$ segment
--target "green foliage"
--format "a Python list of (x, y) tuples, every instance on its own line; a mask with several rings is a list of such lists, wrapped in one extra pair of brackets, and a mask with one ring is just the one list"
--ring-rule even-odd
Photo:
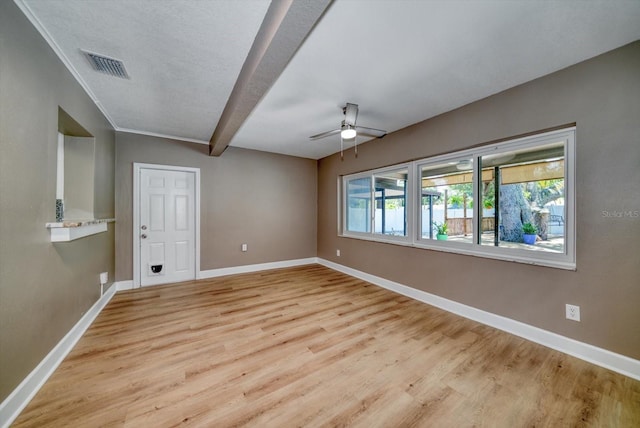
[(387, 199), (385, 202), (385, 209), (390, 210), (401, 208), (404, 206), (404, 198), (401, 198), (397, 199)]
[(448, 197), (448, 198), (450, 206), (454, 208), (458, 208), (462, 206), (464, 200), (462, 195), (458, 194), (454, 194)]
[(564, 197), (564, 179), (552, 179), (550, 180), (540, 180), (526, 183), (525, 198), (531, 203), (535, 202), (538, 207), (543, 207), (550, 202)]
[[(467, 208), (473, 209), (474, 205), (473, 196), (473, 187), (472, 183), (455, 184), (451, 186), (451, 194), (448, 199), (452, 208), (462, 208), (464, 204), (465, 195), (467, 202)], [(495, 199), (493, 182), (484, 182), (482, 188), (482, 200), (484, 208), (489, 209), (493, 208), (495, 203)]]
[(435, 227), (436, 226), (438, 235), (446, 235), (448, 231), (448, 225), (445, 223), (447, 222), (441, 223), (434, 222)]
[(457, 184), (450, 186), (450, 194), (448, 200), (450, 207), (455, 209), (459, 208), (463, 208), (466, 200), (467, 208), (472, 208), (473, 204), (473, 189), (471, 183), (465, 183), (463, 184)]
[(523, 223), (522, 230), (524, 234), (527, 234), (532, 235), (537, 233), (537, 229), (532, 223), (528, 222), (524, 224)]

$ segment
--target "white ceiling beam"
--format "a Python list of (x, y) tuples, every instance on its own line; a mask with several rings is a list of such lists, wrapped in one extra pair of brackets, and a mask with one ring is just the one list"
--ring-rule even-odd
[(220, 156), (228, 146), (233, 137), (258, 103), (276, 81), (291, 59), (333, 0), (273, 0), (268, 10), (218, 123), (210, 140), (210, 156)]

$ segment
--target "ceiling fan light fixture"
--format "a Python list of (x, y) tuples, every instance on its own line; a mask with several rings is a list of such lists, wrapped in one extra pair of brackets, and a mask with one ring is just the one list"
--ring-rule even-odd
[(341, 134), (342, 139), (350, 139), (355, 138), (357, 133), (355, 129), (350, 125), (346, 125), (342, 127)]
[(457, 161), (456, 168), (461, 171), (473, 169), (473, 163), (471, 159), (465, 159), (458, 162)]

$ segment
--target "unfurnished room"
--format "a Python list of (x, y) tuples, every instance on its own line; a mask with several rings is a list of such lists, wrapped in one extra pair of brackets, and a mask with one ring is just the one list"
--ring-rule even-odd
[(181, 427), (639, 427), (640, 417), (640, 0), (0, 0), (0, 427)]

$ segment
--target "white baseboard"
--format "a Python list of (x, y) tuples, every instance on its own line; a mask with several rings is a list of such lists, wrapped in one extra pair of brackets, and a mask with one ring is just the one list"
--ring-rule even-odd
[[(272, 269), (291, 267), (317, 263), (318, 259), (315, 257), (310, 258), (299, 259), (248, 265), (200, 271), (197, 279), (204, 279), (236, 274), (253, 272)], [(133, 280), (115, 281), (116, 289), (118, 291), (122, 291), (134, 289)]]
[(133, 280), (126, 280), (124, 281), (118, 281), (114, 283), (116, 286), (116, 291), (122, 291), (129, 290), (133, 289)]
[(515, 335), (619, 373), (640, 381), (640, 361), (585, 343), (511, 319), (475, 308), (392, 281), (335, 263), (318, 257), (318, 263), (330, 268), (369, 282), (384, 288), (464, 317)]
[[(640, 381), (640, 361), (532, 326), (456, 302), (373, 275), (320, 258), (309, 258), (200, 271), (201, 279), (280, 268), (284, 268), (317, 263), (430, 305), (521, 337), (586, 361), (617, 372)], [(11, 424), (55, 370), (117, 291), (133, 289), (133, 280), (116, 281), (41, 362), (0, 405), (0, 428), (6, 428)]]
[[(0, 428), (6, 428), (13, 422), (72, 349), (97, 316), (112, 298), (116, 292), (133, 289), (133, 280), (115, 281), (103, 295), (85, 314), (76, 324), (39, 364), (20, 384), (0, 405)], [(200, 272), (200, 279), (279, 268), (283, 268), (317, 263), (317, 257), (308, 258), (217, 269)]]
[(75, 345), (100, 312), (104, 308), (114, 295), (117, 287), (114, 282), (106, 291), (82, 317), (38, 365), (19, 385), (0, 405), (0, 427), (4, 428), (10, 425), (31, 400)]
[(253, 272), (272, 269), (291, 267), (318, 263), (318, 260), (315, 256), (310, 258), (265, 263), (215, 269), (203, 271), (200, 272), (200, 279), (204, 279), (236, 274)]

